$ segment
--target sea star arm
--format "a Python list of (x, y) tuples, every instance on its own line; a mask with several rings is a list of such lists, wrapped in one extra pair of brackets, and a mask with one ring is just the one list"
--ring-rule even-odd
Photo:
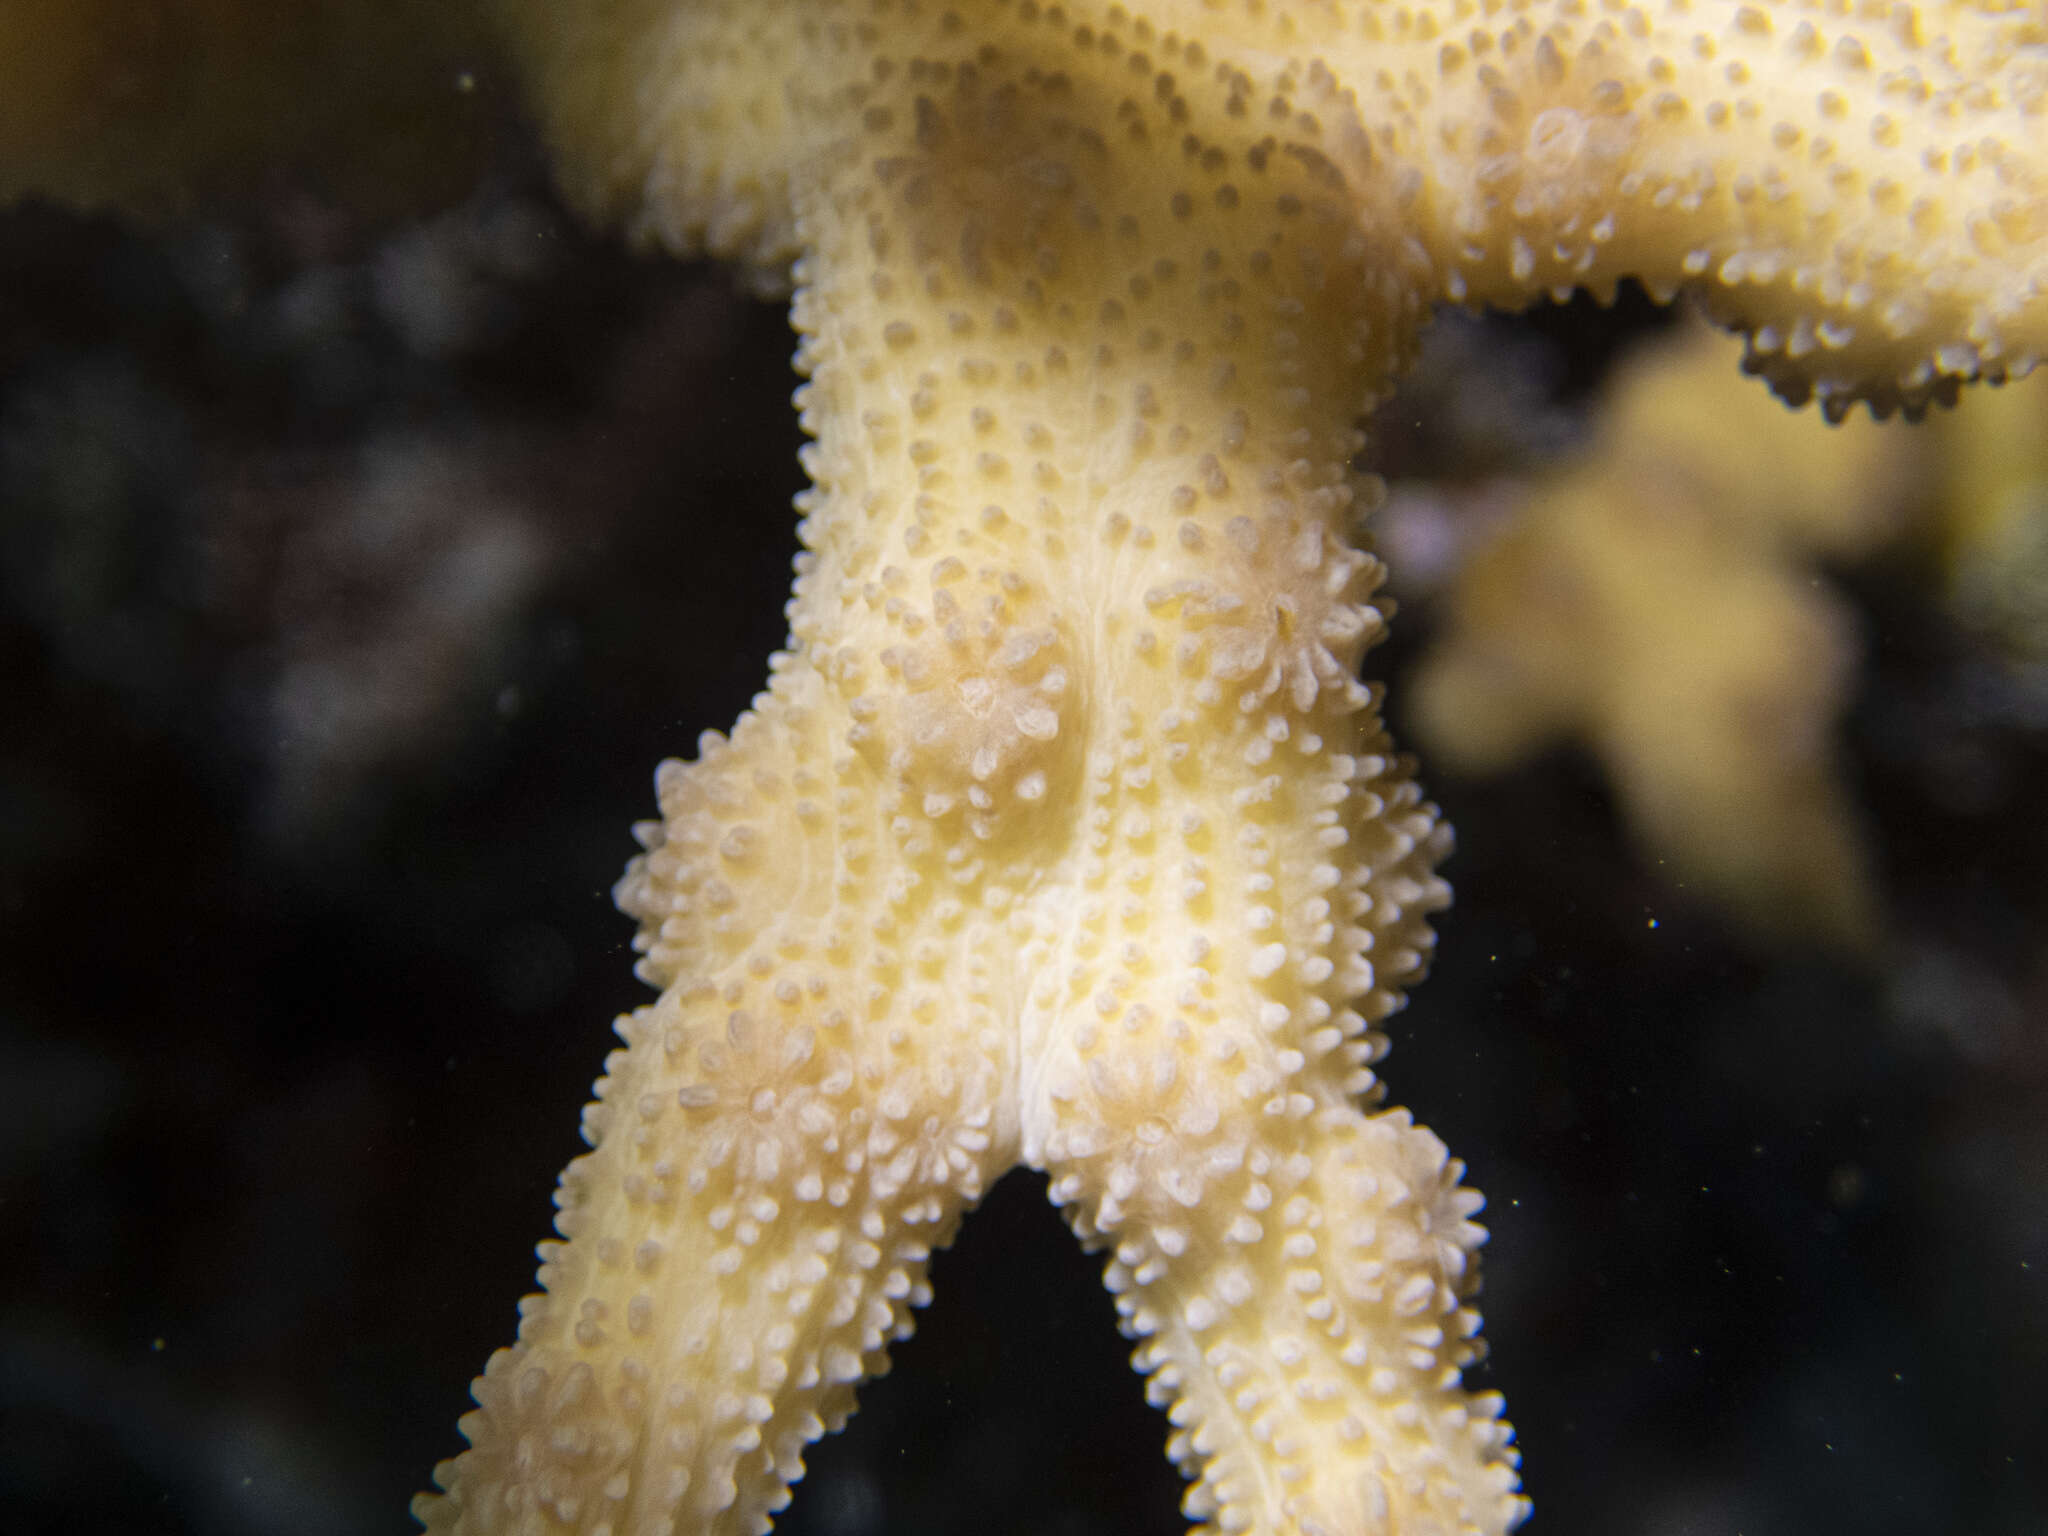
[(991, 1029), (990, 982), (967, 957), (955, 968), (918, 929), (966, 919), (898, 881), (868, 900), (877, 832), (866, 774), (827, 743), (846, 719), (818, 678), (783, 658), (772, 686), (726, 740), (709, 734), (694, 765), (665, 764), (658, 778), (664, 819), (639, 829), (647, 848), (620, 884), (620, 903), (643, 922), (641, 975), (665, 990), (626, 1019), (584, 1124), (594, 1148), (566, 1169), (557, 1198), (561, 1241), (542, 1244), (541, 1291), (524, 1302), (517, 1343), (490, 1359), (461, 1427), (472, 1448), (435, 1470), (444, 1494), (415, 1501), (429, 1531), (757, 1532), (786, 1501), (806, 1444), (845, 1421), (859, 1381), (886, 1368), (888, 1344), (910, 1332), (910, 1308), (926, 1300), (925, 1262), (1016, 1149), (1001, 1114), (1011, 1063), (1005, 1039)]

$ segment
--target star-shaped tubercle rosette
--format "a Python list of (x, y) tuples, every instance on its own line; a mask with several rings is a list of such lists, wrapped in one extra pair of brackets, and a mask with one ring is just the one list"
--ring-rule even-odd
[[(758, 1532), (925, 1295), (925, 1262), (991, 1180), (1018, 1162), (1042, 1169), (1082, 1239), (1109, 1251), (1108, 1280), (1206, 1529), (1316, 1535), (1507, 1531), (1525, 1514), (1498, 1395), (1474, 1391), (1477, 1200), (1436, 1138), (1377, 1102), (1378, 1027), (1424, 968), (1448, 836), (1389, 743), (1357, 664), (1382, 627), (1376, 560), (1354, 548), (1356, 417), (1386, 385), (1437, 297), (1518, 302), (1557, 285), (1692, 281), (1747, 325), (1780, 387), (1913, 403), (1963, 373), (2018, 369), (2040, 344), (2039, 51), (2033, 14), (1947, 10), (1941, 24), (1739, 5), (1094, 5), (507, 0), (507, 20), (571, 197), (650, 241), (741, 258), (765, 281), (793, 277), (809, 473), (790, 640), (750, 712), (658, 779), (662, 812), (619, 889), (659, 1000), (622, 1021), (533, 1297), (419, 1513), (434, 1531)], [(1881, 182), (1946, 145), (1945, 170), (1912, 172), (1903, 206)]]

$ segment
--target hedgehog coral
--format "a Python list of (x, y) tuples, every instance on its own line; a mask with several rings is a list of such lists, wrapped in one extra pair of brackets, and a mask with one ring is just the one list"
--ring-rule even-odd
[(500, 15), (574, 202), (645, 240), (742, 259), (764, 284), (793, 276), (810, 474), (790, 638), (753, 710), (658, 780), (663, 814), (619, 890), (661, 999), (627, 1018), (597, 1094), (516, 1346), (495, 1356), (423, 1517), (434, 1530), (760, 1531), (924, 1294), (924, 1263), (991, 1178), (1016, 1161), (1043, 1168), (1081, 1238), (1110, 1250), (1108, 1278), (1201, 1519), (1224, 1531), (1506, 1531), (1525, 1513), (1498, 1396), (1471, 1392), (1477, 1203), (1439, 1142), (1398, 1111), (1364, 1112), (1383, 1020), (1423, 968), (1446, 838), (1352, 673), (1380, 626), (1376, 562), (1349, 546), (1357, 413), (1384, 391), (1435, 300), (1503, 304), (1628, 276), (1696, 290), (1783, 394), (1915, 409), (1969, 378), (2025, 372), (2048, 343), (2044, 29), (2034, 10), (1709, 0), (1661, 11), (1559, 0), (1492, 17), (1459, 4), (846, 0), (504, 0)]
[(1616, 374), (1584, 456), (1532, 485), (1506, 528), (1477, 550), (1448, 593), (1449, 621), (1417, 676), (1417, 722), (1425, 747), (1466, 772), (1497, 772), (1560, 740), (1582, 738), (1610, 770), (1637, 835), (1671, 870), (1762, 933), (1807, 932), (1850, 947), (1871, 941), (1876, 923), (1863, 849), (1834, 767), (1829, 733), (1846, 700), (1857, 648), (1844, 607), (1800, 568), (1816, 557), (1861, 554), (1895, 525), (1913, 475), (1911, 445), (1897, 427), (1850, 420), (1830, 429), (1784, 408), (1738, 378), (1730, 339), (1694, 327)]
[(1977, 402), (1940, 427), (1936, 457), (1940, 488), (1936, 501), (1936, 539), (1951, 607), (1973, 628), (1993, 636), (2012, 667), (2039, 675), (2048, 664), (2048, 438), (2044, 438), (2044, 398), (2039, 380)]
[[(993, 1175), (1016, 1159), (1047, 1169), (1082, 1238), (1114, 1249), (1108, 1278), (1195, 1484), (1188, 1508), (1224, 1530), (1503, 1530), (1520, 1518), (1497, 1398), (1468, 1396), (1471, 1207), (1431, 1137), (1351, 1107), (1380, 1045), (1366, 1030), (1418, 971), (1441, 839), (1349, 672), (1378, 627), (1372, 563), (1345, 549), (1354, 412), (1385, 388), (1433, 297), (1500, 303), (1629, 274), (1698, 288), (1784, 393), (1916, 408), (1961, 377), (2029, 368), (2042, 345), (2038, 34), (2031, 19), (1945, 10), (1954, 35), (1815, 16), (1789, 29), (1753, 5), (1586, 21), (1567, 8), (1488, 29), (1431, 9), (1181, 7), (639, 4), (514, 8), (518, 40), (571, 197), (644, 240), (742, 258), (769, 281), (793, 259), (811, 475), (789, 649), (734, 738), (663, 778), (664, 821), (622, 888), (664, 1000), (625, 1024), (583, 1159), (564, 1180), (564, 1227), (516, 1349), (495, 1358), (429, 1524), (486, 1530), (504, 1518), (601, 1528), (759, 1529), (922, 1294), (924, 1258)], [(748, 1137), (695, 1139), (670, 1106), (726, 1103), (729, 1071), (767, 1107)], [(799, 1110), (726, 1048), (768, 1026)], [(1955, 189), (1920, 191), (1938, 159)]]

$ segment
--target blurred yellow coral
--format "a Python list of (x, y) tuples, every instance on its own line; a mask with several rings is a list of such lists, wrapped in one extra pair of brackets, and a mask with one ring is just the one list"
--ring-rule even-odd
[(2002, 390), (1986, 391), (1936, 425), (1942, 489), (1934, 508), (1932, 544), (1944, 574), (1948, 605), (1959, 620), (1991, 641), (2008, 663), (2035, 670), (2048, 669), (2048, 393), (2039, 379)]
[(1653, 348), (1617, 373), (1584, 455), (1534, 484), (1505, 528), (1470, 559), (1450, 590), (1448, 622), (1419, 677), (1417, 725), (1429, 750), (1469, 773), (1493, 772), (1570, 738), (1589, 745), (1611, 773), (1629, 823), (1680, 884), (1694, 885), (1760, 932), (1799, 931), (1853, 947), (1872, 938), (1875, 916), (1856, 819), (1835, 773), (1830, 735), (1852, 679), (1858, 648), (1849, 614), (1808, 567), (1814, 556), (1852, 557), (1895, 525), (1913, 463), (1909, 428), (1856, 418), (1829, 429), (1812, 413), (1792, 412), (1735, 367), (1740, 342), (1694, 325), (1676, 343)]
[(9, 0), (0, 7), (0, 207), (33, 192), (79, 207), (161, 215), (246, 191), (249, 179), (275, 169), (306, 177), (359, 212), (396, 211), (444, 200), (472, 182), (488, 144), (476, 88), (485, 71), (480, 8), (473, 0)]

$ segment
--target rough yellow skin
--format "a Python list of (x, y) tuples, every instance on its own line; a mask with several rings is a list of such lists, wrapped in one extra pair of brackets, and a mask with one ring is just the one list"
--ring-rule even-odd
[(1584, 742), (1610, 773), (1635, 833), (1671, 879), (1724, 906), (1760, 936), (1804, 936), (1858, 949), (1876, 940), (1879, 920), (1849, 796), (1836, 776), (1831, 735), (1848, 698), (1858, 650), (1852, 618), (1812, 568), (1817, 557), (1852, 558), (1896, 528), (1918, 478), (1916, 428), (1853, 419), (1832, 427), (1785, 409), (1736, 373), (1733, 339), (1693, 326), (1616, 373), (1584, 454), (1532, 484), (1507, 525), (1472, 555), (1447, 594), (1448, 615), (1417, 676), (1416, 727), (1429, 756), (1469, 773), (1497, 772), (1568, 739)]
[[(813, 477), (790, 645), (753, 712), (660, 780), (663, 815), (621, 887), (661, 999), (624, 1021), (542, 1271), (516, 1346), (495, 1356), (423, 1517), (432, 1530), (637, 1533), (758, 1531), (923, 1295), (924, 1261), (992, 1177), (1019, 1160), (1045, 1169), (1081, 1236), (1110, 1249), (1109, 1279), (1205, 1522), (1258, 1533), (1503, 1532), (1523, 1515), (1498, 1398), (1467, 1395), (1476, 1203), (1438, 1142), (1399, 1112), (1362, 1113), (1382, 1019), (1422, 969), (1444, 836), (1351, 674), (1377, 627), (1374, 562), (1349, 546), (1355, 415), (1384, 389), (1434, 300), (1519, 304), (1551, 288), (1685, 285), (1752, 338), (1751, 364), (1789, 396), (1914, 408), (1969, 377), (2025, 372), (2048, 346), (2048, 55), (2040, 7), (1697, 0), (1380, 3), (788, 0), (498, 0), (570, 195), (594, 216), (673, 247), (742, 257), (764, 283), (795, 274)], [(1, 196), (35, 187), (125, 205), (160, 179), (48, 131), (79, 116), (77, 93), (19, 97)], [(207, 92), (168, 92), (165, 164), (243, 164), (240, 139), (216, 155)], [(217, 0), (228, 31), (253, 8)]]
[(1349, 547), (1355, 414), (1383, 390), (1434, 299), (1518, 303), (1551, 287), (1693, 283), (1784, 393), (1917, 406), (1967, 376), (2024, 371), (2047, 336), (2042, 23), (2035, 12), (1750, 6), (1098, 4), (535, 4), (507, 9), (571, 197), (651, 241), (742, 258), (771, 283), (793, 259), (811, 475), (789, 647), (741, 724), (660, 778), (663, 815), (620, 888), (662, 999), (626, 1020), (606, 1076), (518, 1344), (493, 1359), (425, 1519), (432, 1530), (759, 1531), (924, 1295), (924, 1262), (990, 1180), (1017, 1161), (1045, 1169), (1082, 1239), (1112, 1250), (1108, 1278), (1204, 1522), (1254, 1532), (1503, 1532), (1525, 1514), (1497, 1396), (1467, 1394), (1476, 1206), (1438, 1142), (1399, 1112), (1362, 1112), (1382, 1018), (1421, 969), (1444, 837), (1351, 674), (1378, 627), (1375, 562)]
[[(1161, 109), (1151, 76), (1235, 94), (1239, 104), (1206, 145), (1301, 144), (1334, 159), (1346, 181), (1332, 196), (1419, 259), (1404, 275), (1427, 297), (1517, 307), (1534, 297), (1640, 278), (1659, 294), (1686, 288), (1751, 343), (1748, 364), (1794, 400), (1816, 392), (1834, 413), (1862, 399), (1883, 410), (1949, 396), (1958, 380), (2024, 374), (2048, 349), (2041, 291), (2048, 278), (2048, 25), (2038, 4), (1790, 0), (1527, 0), (1521, 4), (1191, 0), (1049, 6), (988, 2), (956, 6), (960, 36), (1050, 71), (1108, 63), (1114, 101)], [(903, 55), (906, 7), (808, 0), (752, 5), (665, 0), (592, 0), (574, 7), (502, 0), (531, 70), (570, 193), (593, 214), (674, 246), (748, 258), (775, 270), (799, 250), (790, 180), (811, 175), (810, 153), (847, 130), (824, 99), (830, 81), (862, 81), (873, 57)], [(1079, 32), (1116, 38), (1146, 66), (1125, 74)], [(1162, 178), (1179, 173), (1178, 132), (1153, 137)], [(1167, 39), (1199, 48), (1199, 64), (1162, 46)], [(816, 46), (836, 26), (847, 52)]]

